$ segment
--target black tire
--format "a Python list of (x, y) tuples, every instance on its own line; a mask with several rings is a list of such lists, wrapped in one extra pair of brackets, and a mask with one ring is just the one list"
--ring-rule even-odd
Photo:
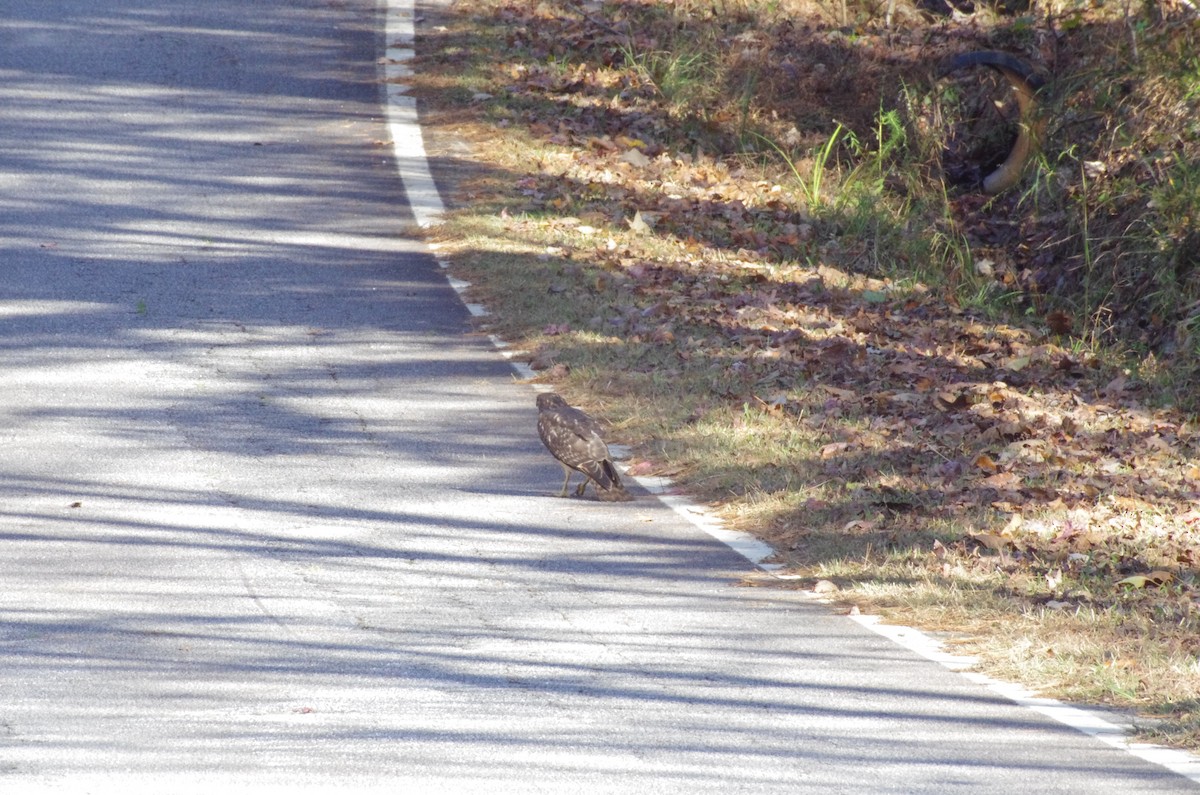
[(1027, 62), (1009, 53), (998, 51), (974, 51), (947, 58), (939, 67), (936, 75), (940, 78), (960, 70), (978, 66), (990, 67), (1003, 75), (1015, 90), (1021, 118), (1016, 141), (1004, 162), (982, 181), (984, 193), (996, 195), (1016, 185), (1020, 180), (1026, 165), (1038, 148), (1044, 123), (1037, 118), (1038, 102), (1037, 93), (1045, 86), (1045, 80)]

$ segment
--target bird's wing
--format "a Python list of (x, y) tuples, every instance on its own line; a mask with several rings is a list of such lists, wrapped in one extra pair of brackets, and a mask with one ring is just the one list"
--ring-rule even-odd
[(557, 458), (573, 468), (585, 461), (601, 462), (609, 457), (607, 446), (601, 436), (599, 423), (584, 412), (570, 407), (560, 407), (539, 412), (538, 431), (543, 442)]
[(569, 429), (578, 436), (585, 439), (596, 438), (602, 439), (602, 426), (598, 421), (583, 411), (572, 406), (563, 406), (553, 410), (559, 424), (563, 427)]
[(567, 408), (559, 413), (561, 423), (564, 428), (576, 436), (579, 440), (578, 449), (592, 461), (600, 462), (609, 458), (609, 450), (603, 438), (602, 427), (598, 421), (582, 411), (571, 407)]

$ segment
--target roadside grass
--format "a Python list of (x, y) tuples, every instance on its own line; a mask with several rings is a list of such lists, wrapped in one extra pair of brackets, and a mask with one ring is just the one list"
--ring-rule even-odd
[[(428, 19), (418, 47), (417, 85), (437, 171), (452, 205), (447, 223), (431, 234), (454, 271), (493, 312), (479, 323), (523, 350), (541, 379), (610, 422), (612, 439), (632, 445), (634, 473), (668, 475), (732, 524), (768, 540), (796, 579), (748, 578), (747, 586), (788, 588), (833, 581), (838, 602), (947, 634), (986, 671), (1054, 695), (1140, 710), (1153, 740), (1200, 749), (1200, 516), (1195, 353), (1200, 349), (1200, 236), (1194, 231), (1200, 186), (1200, 61), (1193, 56), (1197, 25), (1147, 12), (1128, 18), (1099, 9), (1047, 8), (1048, 15), (932, 22), (914, 7), (756, 0), (518, 4), (480, 0)], [(968, 184), (1005, 152), (1005, 108), (979, 126), (978, 114), (1011, 101), (1003, 85), (977, 74), (933, 82), (930, 65), (941, 55), (982, 46), (1055, 57), (1042, 151), (1018, 188), (992, 198)], [(882, 28), (886, 12), (904, 27)]]

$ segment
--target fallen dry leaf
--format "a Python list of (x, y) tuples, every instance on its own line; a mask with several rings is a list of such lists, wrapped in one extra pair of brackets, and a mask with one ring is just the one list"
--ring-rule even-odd
[(827, 460), (839, 455), (849, 449), (850, 444), (845, 442), (838, 442), (836, 443), (830, 443), (823, 446), (820, 451), (820, 456), (822, 460)]
[(976, 467), (986, 472), (995, 473), (999, 471), (999, 467), (991, 457), (985, 454), (980, 454), (973, 462)]
[(990, 533), (983, 532), (968, 534), (970, 538), (985, 547), (997, 551), (1004, 551), (1009, 548), (1010, 544), (1009, 540), (998, 535)]
[(651, 164), (652, 160), (638, 149), (634, 148), (628, 150), (621, 155), (618, 159), (623, 162), (628, 163), (638, 168), (643, 168), (647, 167)]
[(1129, 586), (1133, 588), (1144, 588), (1151, 585), (1156, 586), (1164, 585), (1173, 580), (1173, 575), (1169, 572), (1160, 570), (1151, 572), (1143, 575), (1133, 575), (1117, 581), (1116, 584)]
[(1045, 320), (1052, 333), (1063, 335), (1069, 334), (1073, 326), (1073, 320), (1071, 316), (1065, 312), (1059, 311), (1054, 311), (1046, 315)]
[(1013, 490), (1019, 488), (1022, 482), (1021, 477), (1011, 472), (1000, 472), (983, 479), (980, 483), (985, 487), (1003, 490)]

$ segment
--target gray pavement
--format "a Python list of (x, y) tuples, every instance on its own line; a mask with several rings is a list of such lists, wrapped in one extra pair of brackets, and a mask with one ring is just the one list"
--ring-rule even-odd
[(561, 477), (534, 434), (533, 394), (483, 341), (467, 335), (467, 315), (425, 251), (404, 234), (409, 222), (388, 150), (375, 63), (383, 47), (378, 10), (371, 0), (0, 0), (0, 494), (0, 792), (486, 792), (1187, 792), (1190, 782), (1020, 708), (792, 593), (735, 587), (748, 564), (647, 497), (625, 505), (554, 498)]

